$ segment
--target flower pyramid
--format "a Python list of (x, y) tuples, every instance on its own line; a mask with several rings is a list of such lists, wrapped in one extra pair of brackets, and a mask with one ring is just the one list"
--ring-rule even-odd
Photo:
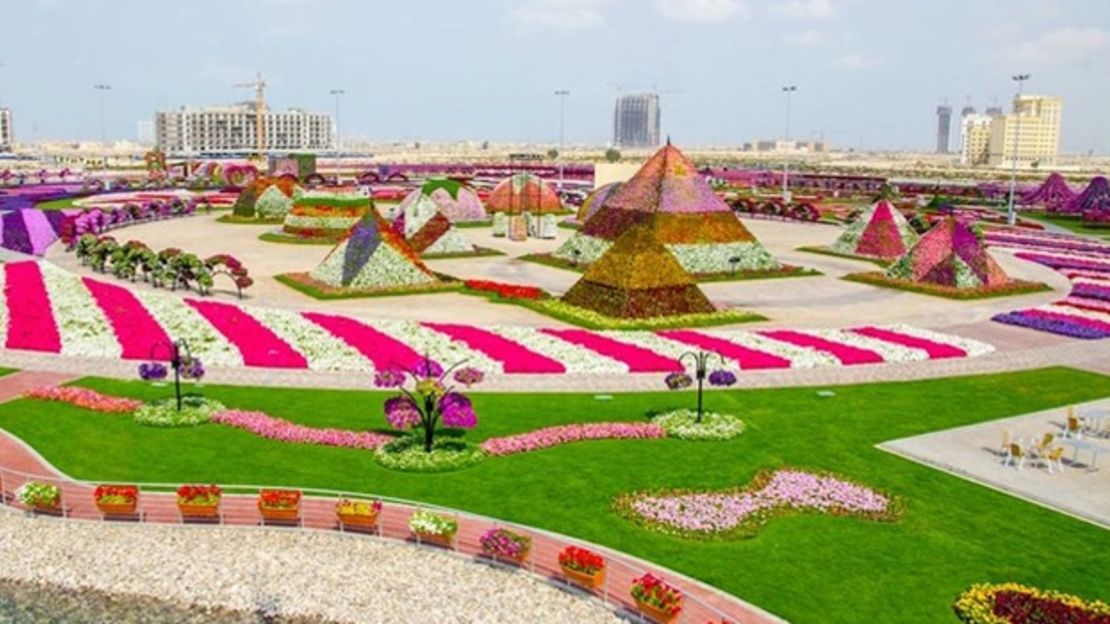
[(1053, 171), (1041, 185), (1021, 197), (1020, 203), (1041, 205), (1049, 212), (1054, 213), (1063, 212), (1069, 203), (1076, 195), (1061, 174)]
[(610, 196), (585, 225), (553, 253), (556, 258), (589, 264), (601, 257), (617, 239), (637, 224), (645, 225), (656, 239), (670, 251), (686, 271), (697, 274), (721, 273), (736, 270), (764, 270), (780, 268), (779, 263), (752, 235), (723, 200), (715, 194), (688, 158), (669, 143), (651, 157), (637, 173)]
[(715, 312), (714, 307), (673, 255), (657, 239), (646, 224), (636, 224), (629, 228), (584, 274), (562, 298), (566, 303), (614, 318), (649, 318), (677, 315)]
[(988, 253), (984, 242), (968, 223), (950, 216), (934, 225), (913, 247), (908, 253), (888, 268), (887, 275), (892, 278), (957, 288), (969, 288), (992, 287), (1003, 285), (1010, 281), (1004, 271)]
[(423, 255), (475, 252), (474, 246), (465, 240), (449, 219), (442, 213), (436, 203), (427, 195), (422, 194), (413, 202), (409, 203), (394, 221), (393, 230), (402, 236), (414, 252)]
[(504, 212), (512, 214), (529, 213), (535, 215), (556, 213), (562, 210), (562, 203), (555, 191), (540, 178), (531, 173), (517, 173), (499, 183), (494, 189), (487, 201), (487, 209), (492, 213)]
[(392, 230), (376, 211), (372, 209), (352, 229), (348, 236), (334, 248), (309, 275), (313, 279), (336, 288), (386, 289), (435, 284), (438, 280), (399, 235)]
[(1092, 179), (1087, 187), (1078, 195), (1072, 198), (1065, 207), (1065, 213), (1084, 215), (1097, 212), (1110, 212), (1110, 183), (1105, 176), (1097, 176)]
[(409, 205), (413, 204), (422, 197), (426, 197), (435, 203), (441, 213), (452, 223), (486, 221), (488, 216), (478, 195), (468, 186), (458, 181), (450, 179), (432, 179), (427, 181), (420, 187), (409, 193), (397, 208), (398, 214), (403, 213)]
[[(270, 177), (260, 176), (255, 179), (242, 190), (233, 207), (233, 214), (242, 217), (255, 217), (257, 213), (257, 205), (260, 199), (272, 188), (277, 188), (279, 192), (287, 198), (294, 198), (303, 191), (294, 178), (286, 176), (278, 177)], [(277, 198), (271, 194), (269, 201), (272, 205)]]
[(894, 260), (904, 255), (918, 241), (918, 236), (901, 213), (886, 199), (877, 202), (861, 214), (859, 218), (851, 224), (847, 228), (832, 246), (832, 250), (844, 254), (871, 257), (887, 260)]
[(265, 189), (257, 199), (255, 203), (255, 210), (257, 215), (262, 218), (283, 218), (289, 212), (293, 205), (294, 201), (293, 197), (287, 195), (276, 185), (271, 185)]
[(580, 223), (584, 223), (590, 219), (621, 186), (623, 182), (611, 182), (594, 190), (585, 200), (577, 212), (575, 220)]

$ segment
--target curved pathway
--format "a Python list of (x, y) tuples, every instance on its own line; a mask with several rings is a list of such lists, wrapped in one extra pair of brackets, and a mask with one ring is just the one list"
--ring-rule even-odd
[[(514, 525), (457, 511), (386, 499), (375, 535), (384, 538), (419, 543), (408, 529), (408, 519), (416, 509), (425, 508), (457, 517), (459, 531), (450, 549), (461, 556), (481, 558), (480, 537), (492, 527), (508, 527), (533, 539), (531, 552), (521, 567), (552, 582), (566, 583), (558, 564), (558, 554), (568, 545), (581, 545), (604, 555), (607, 564), (606, 583), (594, 596), (630, 616), (638, 613), (629, 595), (632, 579), (649, 571), (680, 588), (686, 596), (681, 622), (727, 621), (736, 623), (771, 624), (783, 621), (750, 604), (695, 580), (630, 556), (535, 528)], [(0, 428), (0, 487), (5, 505), (36, 514), (14, 499), (12, 493), (27, 480), (37, 480), (55, 484), (62, 488), (62, 508), (54, 515), (77, 520), (104, 520), (94, 503), (92, 494), (95, 484), (75, 480), (63, 474), (20, 439)], [(257, 486), (224, 486), (225, 491), (250, 492), (239, 494), (225, 493), (221, 503), (219, 524), (250, 527), (266, 526), (257, 509)], [(335, 516), (336, 501), (344, 492), (305, 491), (300, 521), (292, 526), (304, 529), (343, 531)], [(164, 491), (169, 484), (161, 484), (162, 491), (143, 491), (140, 496), (138, 514), (120, 520), (165, 524), (182, 524), (184, 520), (177, 511), (175, 494)], [(39, 373), (19, 372), (0, 379), (0, 403), (15, 398), (30, 384), (48, 381)], [(351, 496), (367, 497), (354, 493), (345, 493)]]

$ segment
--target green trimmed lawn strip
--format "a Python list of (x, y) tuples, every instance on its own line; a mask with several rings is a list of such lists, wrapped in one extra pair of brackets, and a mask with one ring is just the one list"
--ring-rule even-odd
[[(784, 264), (780, 270), (740, 271), (735, 272), (691, 274), (697, 282), (702, 283), (728, 281), (742, 281), (783, 278), (821, 276), (822, 272), (812, 269)], [(576, 264), (556, 257), (550, 253), (533, 253), (520, 256), (515, 259), (541, 265), (580, 273), (584, 273), (589, 266), (584, 264)]]
[(1107, 226), (1099, 227), (1086, 224), (1079, 216), (1072, 217), (1038, 212), (1021, 211), (1018, 216), (1022, 218), (1055, 225), (1074, 233), (1106, 239), (1110, 239), (1110, 230)]
[(803, 246), (795, 249), (798, 251), (852, 260), (867, 262), (877, 265), (884, 268), (890, 266), (891, 262), (877, 258), (848, 254), (840, 253), (826, 247), (810, 246)]
[[(432, 502), (553, 530), (604, 544), (698, 577), (795, 622), (951, 622), (951, 602), (973, 582), (1014, 581), (1105, 600), (1110, 582), (1110, 539), (1103, 529), (875, 449), (880, 442), (1103, 397), (1110, 394), (1110, 377), (1064, 368), (935, 380), (837, 387), (835, 398), (817, 398), (814, 387), (709, 392), (707, 408), (741, 415), (747, 425), (746, 434), (730, 441), (710, 444), (674, 440), (590, 441), (485, 461), (460, 472), (430, 475), (394, 472), (379, 467), (367, 451), (281, 443), (219, 425), (169, 430), (140, 427), (127, 416), (99, 414), (62, 404), (20, 400), (0, 405), (0, 426), (27, 441), (57, 467), (75, 477), (99, 481), (255, 483), (356, 490)], [(893, 525), (809, 514), (775, 519), (754, 539), (731, 542), (680, 540), (645, 531), (613, 515), (610, 500), (620, 492), (668, 487), (721, 488), (747, 483), (758, 470), (784, 465), (833, 472), (906, 498), (906, 515)], [(616, 394), (611, 401), (597, 401), (589, 394), (474, 394), (480, 425), (465, 437), (471, 442), (556, 424), (640, 419), (647, 411), (691, 406), (693, 393)], [(308, 425), (364, 429), (384, 427), (381, 392), (206, 386), (205, 394), (234, 408), (255, 409)], [(77, 384), (113, 394), (149, 399), (167, 397), (173, 390), (144, 383), (88, 378)]]
[(345, 231), (340, 234), (333, 237), (305, 237), (278, 232), (266, 232), (258, 236), (261, 241), (281, 244), (304, 245), (328, 245), (333, 246), (346, 237), (347, 232)]
[(913, 282), (887, 277), (884, 272), (850, 273), (842, 277), (842, 280), (870, 285), (879, 287), (956, 300), (973, 300), (997, 298), (1051, 291), (1051, 287), (1043, 283), (1020, 280), (1014, 280), (1005, 286), (989, 290), (965, 289)]
[[(297, 276), (307, 276), (307, 273), (300, 274), (293, 273), (289, 274), (280, 274), (273, 276), (276, 281), (303, 294), (318, 300), (328, 300), (385, 297), (424, 294), (433, 294), (458, 291), (462, 283), (457, 281), (446, 281), (431, 285), (391, 290), (341, 289), (325, 290), (314, 283), (302, 281)], [(441, 274), (436, 275), (442, 279), (447, 277)]]

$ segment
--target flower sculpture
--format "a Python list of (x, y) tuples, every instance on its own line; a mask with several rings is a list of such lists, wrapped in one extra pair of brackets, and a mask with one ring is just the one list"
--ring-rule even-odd
[[(693, 361), (695, 374), (693, 378), (685, 372), (671, 373), (665, 377), (664, 381), (670, 390), (677, 390), (684, 389), (692, 385), (695, 378), (697, 382), (697, 414), (695, 422), (701, 424), (703, 415), (703, 383), (707, 378), (711, 386), (722, 387), (733, 386), (737, 381), (737, 376), (732, 372), (724, 369), (714, 370), (711, 374), (708, 370), (709, 361), (713, 354), (702, 351), (695, 352), (691, 351), (682, 354), (679, 359), (680, 363), (690, 357)], [(723, 365), (724, 361), (721, 356), (717, 355)]]
[(140, 364), (138, 371), (140, 378), (146, 381), (160, 381), (168, 376), (169, 369), (162, 363), (154, 360), (156, 351), (160, 347), (168, 347), (170, 351), (170, 367), (174, 373), (174, 379), (176, 406), (177, 411), (181, 413), (182, 407), (181, 378), (199, 380), (205, 376), (205, 370), (200, 359), (192, 355), (187, 340), (181, 339), (168, 344), (164, 343), (157, 343), (151, 347), (151, 361)]
[[(397, 368), (380, 371), (375, 377), (375, 384), (382, 388), (397, 388), (398, 394), (386, 400), (384, 407), (386, 420), (393, 428), (402, 431), (412, 431), (416, 435), (422, 432), (423, 451), (432, 453), (436, 428), (441, 424), (446, 427), (467, 429), (477, 426), (477, 418), (469, 398), (444, 382), (455, 367), (445, 370), (441, 365), (426, 357), (423, 361), (407, 371)], [(463, 368), (457, 371), (454, 379), (460, 383), (472, 382), (468, 386), (481, 381), (481, 374), (465, 373), (460, 380), (458, 375), (474, 369)]]

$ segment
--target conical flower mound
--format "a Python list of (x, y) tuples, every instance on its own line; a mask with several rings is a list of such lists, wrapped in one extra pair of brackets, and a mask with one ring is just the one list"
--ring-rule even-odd
[(566, 303), (614, 318), (649, 318), (688, 314), (714, 312), (714, 307), (670, 252), (658, 242), (646, 226), (636, 225), (631, 228), (596, 262), (588, 268), (584, 275), (562, 298)]
[(314, 279), (333, 287), (359, 289), (385, 289), (434, 284), (438, 281), (398, 234), (392, 231), (375, 210), (370, 210), (352, 229), (348, 237), (336, 246), (321, 263), (309, 275)]
[(894, 260), (904, 255), (918, 240), (918, 236), (899, 211), (885, 199), (875, 203), (847, 228), (832, 246), (833, 250), (839, 253), (871, 257), (887, 260)]
[(472, 189), (458, 181), (447, 179), (434, 179), (426, 182), (419, 188), (409, 193), (398, 207), (398, 214), (403, 213), (408, 206), (414, 204), (421, 197), (430, 198), (437, 206), (440, 212), (452, 223), (483, 221), (487, 220), (488, 216), (478, 196)]
[(671, 252), (686, 271), (699, 274), (721, 273), (738, 270), (760, 270), (777, 269), (780, 265), (757, 241), (726, 204), (715, 194), (690, 161), (675, 147), (668, 145), (661, 149), (628, 181), (612, 194), (580, 230), (563, 244), (554, 254), (557, 258), (589, 264), (597, 260), (621, 236), (635, 225), (643, 225)]
[(562, 209), (561, 201), (555, 191), (540, 178), (530, 173), (518, 173), (498, 184), (487, 201), (487, 208), (490, 213), (502, 212), (517, 214), (528, 212), (534, 215), (556, 213)]
[(887, 275), (893, 278), (956, 288), (973, 288), (1001, 286), (1009, 282), (1009, 278), (987, 251), (984, 243), (969, 224), (949, 216), (935, 225), (923, 236), (911, 250), (888, 269)]
[(1065, 209), (1066, 213), (1083, 215), (1089, 212), (1110, 212), (1110, 183), (1105, 176), (1098, 176), (1093, 178), (1087, 187), (1081, 193), (1070, 200)]
[(1063, 212), (1076, 194), (1070, 187), (1061, 174), (1053, 171), (1039, 187), (1024, 195), (1020, 200), (1022, 204), (1043, 206), (1049, 212)]
[(437, 205), (429, 196), (421, 195), (417, 200), (409, 204), (400, 214), (394, 224), (394, 231), (399, 231), (415, 253), (422, 254), (442, 254), (474, 252), (474, 246), (467, 242), (447, 218), (439, 210)]

